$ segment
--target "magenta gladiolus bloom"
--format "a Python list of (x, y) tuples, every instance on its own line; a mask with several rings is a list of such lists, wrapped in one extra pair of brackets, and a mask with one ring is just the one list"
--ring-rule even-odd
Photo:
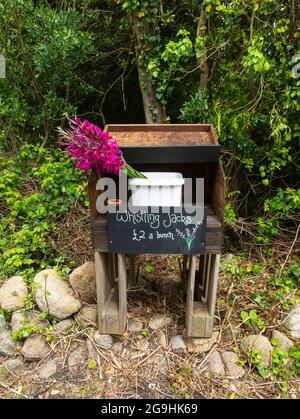
[(86, 172), (92, 169), (99, 173), (115, 174), (118, 175), (122, 167), (126, 165), (121, 151), (116, 141), (106, 132), (105, 132), (95, 125), (86, 120), (82, 121), (78, 118), (69, 119), (70, 129), (65, 130), (59, 129), (59, 131), (65, 150), (68, 154), (76, 163), (76, 167)]
[(62, 144), (69, 156), (75, 162), (76, 167), (86, 172), (94, 169), (97, 173), (112, 174), (119, 175), (121, 171), (129, 177), (136, 178), (146, 178), (143, 174), (133, 168), (125, 162), (123, 155), (116, 141), (106, 132), (97, 126), (86, 120), (82, 121), (78, 118), (68, 118), (70, 128), (66, 130), (59, 128), (58, 129)]

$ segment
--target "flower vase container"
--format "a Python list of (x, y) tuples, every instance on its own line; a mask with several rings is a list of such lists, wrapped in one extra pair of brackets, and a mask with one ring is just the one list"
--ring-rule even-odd
[(131, 198), (133, 206), (146, 206), (161, 207), (165, 206), (170, 207), (177, 207), (181, 206), (182, 200), (182, 188), (184, 183), (184, 179), (181, 173), (173, 172), (142, 172), (147, 178), (135, 178), (129, 180), (129, 189), (132, 191)]

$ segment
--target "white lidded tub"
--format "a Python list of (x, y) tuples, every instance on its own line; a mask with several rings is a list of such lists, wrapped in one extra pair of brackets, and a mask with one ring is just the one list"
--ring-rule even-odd
[(147, 178), (134, 178), (129, 180), (129, 188), (132, 192), (132, 206), (181, 206), (182, 198), (182, 187), (184, 183), (184, 179), (181, 173), (171, 172), (142, 172)]

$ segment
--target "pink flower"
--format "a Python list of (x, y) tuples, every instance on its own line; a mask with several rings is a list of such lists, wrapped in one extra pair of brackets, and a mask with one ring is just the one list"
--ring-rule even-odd
[(99, 172), (119, 175), (122, 167), (126, 164), (123, 159), (123, 155), (117, 143), (108, 133), (103, 131), (97, 126), (86, 120), (82, 121), (78, 118), (73, 118), (69, 120), (70, 129), (64, 130), (59, 128), (59, 132), (62, 139), (62, 143), (67, 153), (75, 162), (77, 168), (86, 171), (93, 169)]

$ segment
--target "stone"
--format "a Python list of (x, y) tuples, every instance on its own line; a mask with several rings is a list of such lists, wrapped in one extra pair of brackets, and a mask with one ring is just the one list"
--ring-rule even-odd
[(186, 350), (186, 346), (183, 338), (181, 335), (177, 335), (173, 337), (172, 337), (170, 341), (170, 346), (173, 351), (178, 352), (185, 352)]
[(79, 346), (72, 350), (69, 355), (68, 360), (68, 364), (69, 368), (77, 367), (84, 363), (86, 360), (86, 349), (85, 345), (79, 345)]
[(5, 317), (1, 312), (0, 315), (0, 333), (4, 331), (6, 328), (6, 322)]
[(75, 292), (77, 293), (82, 301), (86, 303), (95, 303), (97, 298), (96, 293), (95, 265), (93, 261), (89, 261), (78, 267), (72, 272), (69, 278), (70, 283)]
[(252, 335), (245, 337), (242, 341), (241, 346), (243, 350), (246, 354), (250, 351), (252, 351), (259, 352), (262, 356), (262, 364), (266, 367), (270, 366), (272, 357), (273, 348), (271, 344), (268, 339), (264, 336), (260, 335)]
[(171, 324), (172, 320), (171, 318), (162, 314), (155, 314), (149, 321), (149, 328), (153, 330), (156, 330), (161, 329)]
[(40, 379), (48, 379), (52, 377), (56, 374), (57, 370), (57, 364), (55, 360), (53, 359), (47, 362), (40, 367), (37, 374)]
[(163, 349), (167, 349), (168, 345), (166, 334), (164, 331), (159, 331), (156, 338), (157, 344), (161, 346)]
[(288, 331), (291, 336), (296, 339), (300, 339), (300, 303), (298, 303), (292, 308), (290, 312), (287, 316), (284, 322), (285, 327)]
[(27, 361), (36, 361), (41, 359), (45, 357), (50, 351), (50, 347), (45, 338), (41, 335), (32, 335), (27, 338), (21, 350), (21, 353)]
[(127, 329), (129, 332), (138, 333), (143, 329), (144, 325), (142, 321), (138, 319), (132, 318), (128, 320), (128, 325)]
[(11, 331), (7, 330), (5, 330), (0, 333), (0, 355), (7, 356), (12, 356), (16, 355), (17, 351), (17, 347), (16, 342), (12, 339), (12, 335)]
[(97, 311), (97, 305), (92, 305), (94, 306), (83, 306), (79, 312), (76, 316), (76, 321), (79, 325), (86, 326), (90, 326), (97, 325), (97, 320), (98, 316)]
[(94, 336), (94, 340), (97, 346), (98, 346), (103, 349), (111, 349), (113, 345), (113, 339), (111, 335), (105, 334), (101, 334), (97, 331)]
[(81, 304), (79, 300), (75, 298), (74, 293), (67, 281), (63, 280), (55, 270), (51, 269), (47, 269), (38, 273), (35, 277), (33, 282), (34, 286), (34, 295), (35, 301), (41, 311), (47, 311), (55, 318), (62, 320), (79, 311), (81, 307)]
[(215, 376), (225, 376), (225, 366), (224, 366), (221, 354), (217, 351), (214, 351), (210, 354), (209, 359), (209, 373)]
[(25, 282), (21, 276), (13, 276), (5, 281), (0, 290), (0, 306), (4, 309), (9, 311), (13, 311), (21, 309), (25, 306), (26, 298), (28, 294), (27, 286)]
[(276, 342), (275, 346), (279, 347), (281, 350), (288, 353), (290, 348), (294, 345), (293, 341), (290, 339), (284, 334), (279, 331), (275, 330), (273, 330), (272, 335), (272, 341), (275, 340)]
[(244, 368), (240, 365), (238, 363), (238, 357), (236, 353), (228, 351), (222, 353), (222, 359), (225, 367), (226, 375), (233, 379), (238, 379), (244, 376), (245, 372)]
[(30, 312), (23, 310), (20, 311), (17, 311), (13, 312), (11, 320), (11, 326), (12, 332), (16, 332), (23, 328), (24, 327), (28, 326), (29, 324), (35, 326), (38, 332), (39, 331), (47, 327), (49, 324), (48, 320), (44, 319), (44, 320), (39, 319), (40, 314), (42, 313), (35, 311), (30, 311)]
[(114, 353), (118, 355), (122, 355), (123, 349), (122, 343), (120, 342), (115, 342), (112, 347), (113, 348), (111, 348)]
[(8, 369), (8, 370), (13, 371), (17, 369), (23, 365), (22, 361), (20, 357), (16, 357), (18, 358), (14, 358), (6, 360), (2, 365), (3, 366)]
[(13, 358), (7, 360), (0, 365), (0, 379), (5, 379), (10, 373), (15, 371), (23, 365), (21, 358)]
[(70, 328), (75, 324), (75, 322), (74, 320), (70, 318), (71, 319), (66, 319), (59, 322), (55, 325), (54, 325), (53, 329), (54, 333), (63, 334), (67, 333)]
[(211, 338), (191, 338), (187, 339), (187, 346), (188, 352), (195, 353), (199, 353), (197, 354), (208, 352), (217, 341), (218, 339), (219, 333), (214, 331)]

